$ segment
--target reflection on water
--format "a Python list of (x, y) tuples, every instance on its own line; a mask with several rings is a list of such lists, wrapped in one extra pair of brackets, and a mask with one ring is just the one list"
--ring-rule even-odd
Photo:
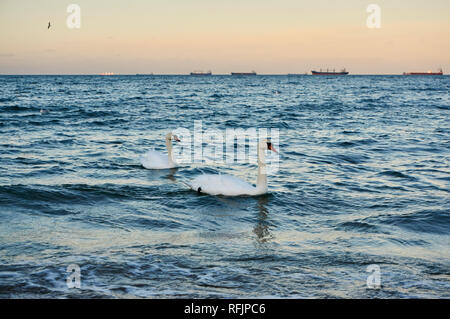
[(170, 171), (169, 172), (166, 177), (173, 182), (176, 182), (175, 174), (177, 170), (177, 168), (172, 168), (168, 170)]
[(262, 244), (267, 242), (274, 238), (270, 230), (269, 224), (267, 220), (269, 213), (269, 209), (268, 211), (267, 205), (269, 201), (269, 195), (262, 195), (257, 198), (257, 207), (258, 211), (257, 222), (253, 230), (257, 237), (256, 239), (258, 243)]
[[(230, 198), (219, 196), (213, 196), (195, 193), (196, 196), (207, 196), (211, 201), (216, 202), (215, 206), (208, 209), (208, 215), (215, 218), (219, 226), (216, 230), (210, 231), (201, 231), (198, 236), (205, 238), (220, 238), (227, 239), (249, 237), (250, 233), (246, 231), (238, 231), (226, 230), (227, 225), (232, 224), (234, 219), (243, 219), (247, 220), (251, 219), (254, 225), (253, 229), (253, 233), (256, 237), (250, 236), (255, 239), (258, 246), (262, 247), (274, 237), (270, 229), (269, 212), (268, 205), (270, 201), (270, 195), (263, 195), (256, 197), (242, 197)], [(200, 211), (198, 214), (202, 214)]]
[(155, 180), (163, 178), (166, 178), (173, 182), (176, 182), (175, 173), (177, 172), (177, 168), (172, 168), (168, 169), (146, 169), (146, 174), (149, 180)]

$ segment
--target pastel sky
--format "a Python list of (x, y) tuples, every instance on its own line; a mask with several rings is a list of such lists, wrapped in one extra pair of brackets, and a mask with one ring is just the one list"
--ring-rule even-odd
[[(303, 73), (320, 68), (345, 68), (354, 74), (397, 74), (406, 71), (425, 71), (443, 68), (445, 73), (450, 73), (450, 0), (444, 0), (251, 0), (121, 0), (0, 0), (0, 74), (95, 74), (105, 72), (125, 74), (145, 73), (166, 74), (182, 74), (197, 70), (210, 70), (214, 73), (225, 74), (234, 71), (256, 71), (263, 74)], [(370, 29), (366, 27), (367, 5), (375, 3), (381, 7), (381, 29)], [(81, 7), (81, 29), (69, 29), (66, 24), (67, 6), (73, 2)], [(48, 30), (47, 25), (50, 20), (53, 26)]]

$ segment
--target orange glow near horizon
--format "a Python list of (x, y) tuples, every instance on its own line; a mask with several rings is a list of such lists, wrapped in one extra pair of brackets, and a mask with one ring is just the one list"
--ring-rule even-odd
[[(51, 0), (28, 1), (22, 0), (2, 0), (0, 4), (0, 74), (97, 74), (105, 72), (124, 74), (146, 73), (165, 74), (185, 74), (195, 70), (210, 70), (217, 74), (254, 70), (261, 74), (303, 73), (318, 68), (340, 69), (345, 66), (352, 74), (400, 74), (406, 71), (422, 71), (443, 69), (445, 73), (450, 71), (450, 6), (449, 0), (377, 1), (347, 0), (338, 1), (324, 0), (309, 1), (279, 0), (216, 1), (212, 0), (156, 0), (152, 1), (82, 0), (61, 1)], [(370, 29), (366, 27), (367, 7), (371, 3), (377, 3), (381, 8), (381, 29)], [(77, 3), (81, 9), (81, 29), (69, 29), (66, 25), (67, 5)], [(52, 21), (52, 27), (47, 31), (47, 22)]]

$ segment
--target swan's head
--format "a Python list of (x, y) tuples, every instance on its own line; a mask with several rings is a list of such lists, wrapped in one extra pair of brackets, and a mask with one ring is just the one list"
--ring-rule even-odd
[(274, 147), (271, 141), (269, 140), (261, 140), (259, 144), (260, 149), (264, 150), (268, 150), (272, 151), (276, 153), (278, 153), (278, 152)]
[(170, 141), (169, 140), (177, 142), (181, 142), (181, 141), (178, 137), (177, 135), (172, 134), (172, 132), (171, 132), (167, 134), (166, 137), (166, 141)]

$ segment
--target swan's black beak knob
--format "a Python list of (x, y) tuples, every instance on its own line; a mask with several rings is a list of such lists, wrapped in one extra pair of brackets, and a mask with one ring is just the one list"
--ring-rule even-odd
[(278, 151), (276, 150), (271, 142), (267, 142), (267, 146), (268, 150), (270, 150), (276, 153), (278, 153)]

